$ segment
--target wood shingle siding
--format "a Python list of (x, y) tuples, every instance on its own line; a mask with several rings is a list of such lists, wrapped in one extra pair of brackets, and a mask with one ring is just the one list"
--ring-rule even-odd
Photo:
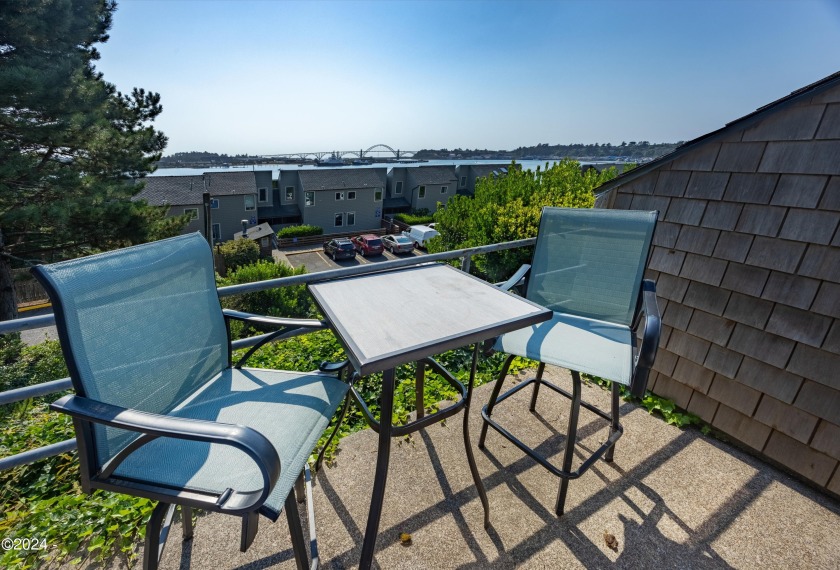
[(660, 213), (647, 275), (656, 281), (663, 325), (660, 350), (651, 375), (650, 389), (697, 415), (745, 445), (833, 493), (840, 493), (840, 184), (840, 72), (766, 106), (716, 131), (682, 145), (674, 152), (619, 176), (598, 189), (600, 204), (619, 209), (658, 209)]

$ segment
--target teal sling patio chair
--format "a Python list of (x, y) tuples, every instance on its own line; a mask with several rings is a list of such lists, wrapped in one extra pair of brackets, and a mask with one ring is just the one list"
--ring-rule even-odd
[[(309, 487), (310, 529), (314, 529), (307, 462), (314, 446), (347, 393), (348, 385), (335, 375), (246, 368), (242, 364), (262, 343), (328, 327), (318, 320), (263, 317), (222, 309), (216, 289), (211, 249), (198, 233), (32, 269), (52, 300), (60, 340), (75, 392), (51, 404), (53, 409), (73, 416), (83, 488), (86, 492), (101, 489), (159, 500), (146, 527), (144, 569), (157, 568), (176, 504), (182, 507), (184, 539), (192, 537), (191, 507), (243, 517), (240, 548), (244, 553), (255, 537), (259, 513), (275, 521), (285, 507), (298, 569), (311, 567), (295, 498), (302, 502), (304, 486)], [(234, 366), (227, 318), (279, 328), (258, 338), (259, 342)], [(311, 535), (312, 567), (318, 564), (317, 547)], [(324, 369), (340, 370), (339, 364)]]
[[(629, 386), (632, 395), (644, 396), (650, 368), (656, 355), (660, 332), (660, 322), (653, 282), (643, 278), (658, 212), (555, 208), (545, 207), (543, 211), (531, 266), (524, 266), (501, 287), (509, 288), (526, 278), (526, 298), (555, 311), (552, 320), (498, 337), (493, 349), (509, 355), (496, 382), (489, 402), (482, 410), (483, 423), (478, 448), (484, 448), (488, 425), (562, 480), (554, 510), (558, 516), (563, 514), (569, 480), (578, 478), (601, 457), (612, 462), (616, 440), (624, 433), (619, 421), (619, 384)], [(562, 467), (558, 468), (492, 418), (494, 407), (531, 383), (533, 387), (529, 410), (535, 413), (539, 388), (543, 385), (572, 400)], [(588, 456), (576, 470), (572, 471), (580, 406), (610, 421), (610, 434), (606, 442)], [(581, 372), (612, 381), (611, 410), (608, 414), (588, 402), (581, 402)], [(512, 360), (518, 355), (540, 362), (535, 377), (519, 384), (500, 396), (500, 391)], [(542, 378), (546, 363), (571, 370), (573, 392), (566, 391)]]

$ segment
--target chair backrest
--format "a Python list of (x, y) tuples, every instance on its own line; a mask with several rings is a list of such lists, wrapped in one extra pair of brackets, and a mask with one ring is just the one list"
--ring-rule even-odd
[(526, 294), (528, 299), (555, 311), (629, 326), (634, 315), (658, 212), (544, 207), (542, 213)]
[[(187, 396), (229, 364), (229, 340), (216, 289), (212, 253), (206, 241), (196, 233), (73, 260), (33, 268), (33, 272), (45, 287), (52, 301), (62, 347), (76, 393), (94, 400), (153, 413), (167, 414)], [(93, 431), (98, 462), (100, 466), (137, 435), (121, 430), (97, 426)]]

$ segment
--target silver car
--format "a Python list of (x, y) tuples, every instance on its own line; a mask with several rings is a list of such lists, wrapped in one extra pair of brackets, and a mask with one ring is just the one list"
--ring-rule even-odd
[(406, 237), (401, 235), (386, 235), (382, 237), (382, 242), (385, 248), (392, 253), (405, 253), (413, 251), (414, 245), (412, 241)]

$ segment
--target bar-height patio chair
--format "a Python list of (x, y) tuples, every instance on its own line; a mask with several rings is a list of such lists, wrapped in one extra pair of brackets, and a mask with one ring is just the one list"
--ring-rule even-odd
[[(243, 517), (240, 548), (244, 553), (255, 537), (259, 513), (275, 521), (285, 507), (298, 569), (310, 567), (296, 499), (302, 500), (307, 460), (349, 387), (334, 375), (246, 368), (242, 366), (253, 350), (233, 366), (227, 317), (280, 328), (263, 338), (264, 342), (327, 327), (321, 320), (262, 317), (220, 308), (210, 247), (198, 233), (32, 269), (52, 299), (59, 335), (75, 392), (56, 401), (51, 408), (73, 416), (84, 491), (102, 489), (159, 500), (146, 528), (144, 569), (156, 569), (176, 504), (182, 506), (184, 538), (192, 537), (191, 507)], [(311, 539), (313, 567), (319, 563), (313, 535)]]
[[(501, 287), (509, 288), (526, 278), (526, 298), (555, 311), (552, 320), (498, 337), (493, 349), (510, 354), (497, 380), (489, 402), (482, 410), (483, 423), (478, 446), (483, 449), (489, 425), (561, 480), (555, 511), (558, 516), (563, 514), (569, 479), (579, 478), (600, 456), (612, 462), (615, 444), (624, 431), (619, 421), (619, 384), (627, 385), (635, 396), (644, 396), (650, 368), (656, 355), (660, 332), (660, 322), (653, 282), (643, 278), (658, 212), (554, 208), (545, 207), (543, 211), (531, 266), (524, 266)], [(540, 386), (544, 385), (572, 400), (562, 468), (558, 468), (492, 418), (494, 407), (513, 394), (531, 384), (533, 389), (529, 410), (535, 412)], [(580, 405), (611, 422), (609, 439), (572, 471)], [(612, 381), (611, 413), (607, 413), (582, 400), (580, 373), (586, 373)], [(536, 376), (499, 395), (510, 364), (517, 355), (539, 361)], [(572, 393), (568, 392), (542, 379), (546, 363), (569, 369), (572, 377)]]

